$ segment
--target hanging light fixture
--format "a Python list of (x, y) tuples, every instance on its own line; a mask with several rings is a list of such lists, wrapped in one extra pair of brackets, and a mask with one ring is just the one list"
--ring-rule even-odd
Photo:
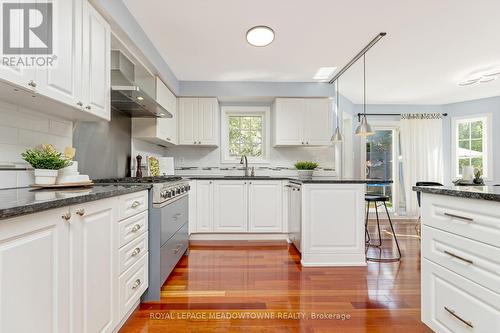
[(331, 138), (331, 142), (334, 143), (340, 143), (343, 141), (343, 137), (340, 131), (339, 124), (339, 108), (340, 104), (339, 95), (339, 82), (337, 79), (336, 84), (336, 129), (332, 137)]
[(360, 123), (356, 129), (354, 133), (358, 136), (369, 136), (374, 134), (374, 132), (367, 120), (366, 111), (366, 56), (367, 55), (363, 54), (363, 114), (362, 114)]

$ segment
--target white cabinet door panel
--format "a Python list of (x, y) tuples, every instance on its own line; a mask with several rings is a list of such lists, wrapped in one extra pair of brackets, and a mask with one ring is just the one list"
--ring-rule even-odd
[(70, 224), (60, 217), (69, 211), (68, 207), (20, 217), (2, 221), (0, 229), (0, 332), (69, 332), (70, 305), (69, 272), (70, 264), (68, 246)]
[(117, 198), (110, 198), (71, 207), (74, 219), (71, 225), (71, 251), (73, 255), (72, 262), (75, 268), (72, 278), (77, 301), (75, 311), (76, 315), (73, 327), (75, 332), (110, 332), (114, 328), (118, 311), (116, 299), (118, 286), (117, 275), (118, 260), (117, 241)]
[(91, 113), (109, 121), (110, 119), (110, 62), (111, 56), (110, 47), (110, 43), (111, 34), (109, 25), (99, 13), (89, 4), (85, 1), (84, 5), (83, 22), (83, 95), (84, 111)]
[(81, 102), (82, 66), (82, 0), (68, 0), (53, 2), (54, 18), (55, 35), (53, 43), (54, 49), (53, 53), (57, 58), (54, 62), (53, 66), (38, 69), (36, 78), (37, 86), (37, 92), (76, 108), (81, 108), (77, 103)]
[(290, 145), (294, 146), (299, 145), (303, 145), (305, 140), (304, 139), (303, 99), (282, 99), (280, 98), (275, 100), (274, 110), (275, 114), (273, 117), (275, 122), (274, 126), (275, 134), (274, 132), (275, 140), (274, 145), (280, 146), (283, 145)]
[(198, 116), (197, 112), (198, 108), (198, 98), (180, 98), (178, 101), (179, 107), (178, 124), (179, 136), (178, 140), (180, 145), (192, 145), (197, 144), (199, 129), (198, 122), (196, 121)]
[(214, 232), (247, 232), (247, 181), (216, 181), (214, 184)]
[(304, 138), (306, 142), (306, 145), (313, 146), (324, 146), (331, 145), (330, 141), (332, 134), (332, 120), (333, 122), (331, 104), (330, 99), (322, 98), (320, 99), (304, 99), (304, 103), (305, 107), (304, 112), (304, 119), (305, 123)]
[(199, 98), (198, 107), (198, 118), (199, 132), (198, 138), (199, 144), (204, 145), (217, 145), (218, 130), (218, 119), (217, 115), (218, 111), (218, 101), (214, 98)]
[(249, 208), (249, 232), (282, 232), (282, 185), (281, 181), (251, 181), (249, 184), (248, 196)]
[(201, 181), (197, 181), (196, 188), (196, 232), (209, 232), (213, 231), (214, 208), (214, 202), (213, 181), (203, 181), (199, 180)]

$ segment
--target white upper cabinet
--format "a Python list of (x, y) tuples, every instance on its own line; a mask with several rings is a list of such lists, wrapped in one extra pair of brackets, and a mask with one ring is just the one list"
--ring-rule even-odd
[(178, 115), (179, 145), (215, 146), (218, 146), (219, 138), (218, 132), (219, 110), (219, 105), (216, 98), (178, 98)]
[(53, 17), (55, 26), (53, 43), (54, 53), (57, 57), (53, 67), (45, 67), (37, 69), (36, 76), (36, 92), (74, 107), (79, 107), (79, 101), (81, 100), (82, 76), (82, 0), (53, 1), (53, 7), (54, 13)]
[(157, 77), (155, 78), (156, 92), (156, 101), (169, 112), (172, 114), (172, 118), (133, 118), (132, 125), (132, 136), (152, 143), (164, 145), (177, 145), (177, 98), (163, 82)]
[[(68, 119), (80, 119), (87, 120), (110, 119), (110, 51), (111, 37), (109, 25), (99, 13), (85, 0), (53, 1), (53, 56), (49, 55), (52, 60), (52, 66), (36, 67), (14, 67), (0, 66), (0, 80), (9, 85), (0, 85), (0, 97), (6, 101), (37, 109)], [(11, 85), (15, 85), (17, 89), (13, 93)]]
[(324, 146), (331, 145), (330, 139), (332, 134), (333, 126), (333, 117), (331, 105), (331, 101), (326, 98), (277, 98), (273, 104), (272, 110), (273, 128), (273, 146)]
[(247, 232), (247, 181), (222, 181), (224, 180), (214, 182), (214, 226), (213, 231), (218, 232)]
[(110, 120), (110, 87), (111, 49), (111, 31), (109, 25), (104, 19), (86, 0), (83, 7), (83, 62), (83, 80), (82, 98), (83, 110), (106, 120)]
[(248, 188), (248, 206), (249, 222), (248, 231), (253, 232), (280, 232), (283, 230), (282, 223), (283, 220), (282, 215), (283, 211), (282, 200), (283, 196), (282, 189), (282, 185), (281, 181), (250, 181)]

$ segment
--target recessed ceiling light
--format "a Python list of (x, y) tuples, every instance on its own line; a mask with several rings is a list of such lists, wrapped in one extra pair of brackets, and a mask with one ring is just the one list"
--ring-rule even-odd
[(261, 47), (266, 46), (273, 42), (275, 35), (274, 31), (270, 27), (264, 26), (255, 26), (247, 31), (246, 36), (248, 43), (252, 45), (257, 47)]
[(331, 78), (337, 69), (337, 67), (320, 67), (316, 73), (313, 78), (315, 80), (327, 80), (331, 79)]
[(491, 82), (496, 80), (500, 74), (500, 68), (497, 67), (479, 72), (475, 72), (467, 77), (463, 80), (457, 83), (458, 86), (466, 86)]
[(483, 76), (479, 81), (479, 83), (485, 83), (493, 81), (497, 79), (497, 76), (489, 75), (491, 76)]

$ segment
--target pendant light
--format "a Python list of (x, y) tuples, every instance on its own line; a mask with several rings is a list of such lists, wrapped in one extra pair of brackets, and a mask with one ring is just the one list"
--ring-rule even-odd
[(367, 120), (366, 111), (366, 56), (364, 53), (363, 58), (363, 113), (361, 117), (361, 121), (357, 128), (356, 127), (355, 134), (358, 136), (369, 136), (374, 134), (374, 132), (372, 128), (369, 124)]
[(343, 137), (340, 131), (339, 124), (339, 108), (340, 104), (339, 95), (339, 82), (337, 79), (336, 86), (336, 129), (331, 139), (332, 144), (333, 143), (340, 143), (343, 141)]

